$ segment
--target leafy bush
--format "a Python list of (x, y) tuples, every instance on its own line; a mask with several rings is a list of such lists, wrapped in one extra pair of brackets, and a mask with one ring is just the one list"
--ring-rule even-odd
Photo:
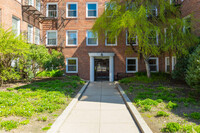
[(7, 88), (8, 91), (13, 91), (15, 89), (13, 88)]
[(151, 74), (151, 78), (148, 78), (146, 75), (146, 73), (138, 72), (137, 74), (136, 72), (134, 77), (130, 77), (119, 80), (120, 83), (124, 83), (126, 84), (136, 82), (147, 83), (160, 82), (165, 81), (169, 81), (170, 76), (168, 75), (170, 74), (162, 73), (153, 73)]
[(47, 121), (47, 116), (41, 116), (43, 117), (38, 117), (38, 121)]
[(54, 70), (50, 71), (44, 71), (40, 73), (39, 71), (39, 75), (38, 73), (37, 77), (59, 77), (63, 76), (63, 74), (64, 72), (60, 70)]
[(41, 129), (44, 131), (48, 130), (52, 127), (45, 127)]
[(173, 109), (179, 106), (178, 105), (177, 103), (172, 103), (174, 102), (169, 101), (166, 107), (169, 109)]
[(161, 116), (168, 117), (169, 115), (169, 114), (163, 111), (158, 111), (156, 116), (161, 117)]
[(169, 123), (167, 123), (166, 127), (161, 130), (163, 132), (177, 132), (181, 129), (181, 125), (179, 123), (171, 122)]
[(200, 120), (200, 112), (194, 112), (190, 114), (190, 117), (197, 120)]
[(4, 130), (10, 131), (12, 129), (17, 128), (17, 127), (19, 123), (15, 121), (11, 120), (7, 120), (9, 121), (1, 121), (0, 124), (0, 128), (2, 129), (6, 129)]
[(199, 89), (200, 87), (200, 75), (199, 77), (200, 73), (200, 57), (199, 59), (200, 55), (200, 44), (193, 53), (193, 55), (192, 53), (189, 57), (188, 66), (188, 68), (186, 72), (186, 78), (185, 78), (188, 85), (189, 85), (194, 88)]

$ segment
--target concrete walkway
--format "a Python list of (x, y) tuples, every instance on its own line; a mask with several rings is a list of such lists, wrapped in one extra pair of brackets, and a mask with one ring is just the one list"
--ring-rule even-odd
[(93, 82), (95, 83), (90, 83), (79, 102), (77, 104), (72, 111), (68, 117), (64, 122), (60, 128), (58, 133), (137, 133), (140, 131), (139, 130), (132, 118), (121, 97), (119, 93), (115, 88), (115, 86), (113, 83), (105, 82)]

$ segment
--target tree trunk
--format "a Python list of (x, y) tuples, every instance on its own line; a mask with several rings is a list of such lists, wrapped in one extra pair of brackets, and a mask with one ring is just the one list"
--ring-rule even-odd
[(149, 79), (151, 77), (150, 68), (148, 59), (144, 59), (145, 64), (146, 68), (147, 76)]

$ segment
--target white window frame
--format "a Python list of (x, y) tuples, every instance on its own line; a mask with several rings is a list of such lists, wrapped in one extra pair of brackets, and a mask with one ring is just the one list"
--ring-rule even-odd
[[(39, 45), (40, 43), (40, 29), (35, 27), (35, 35), (34, 40), (35, 44)], [(39, 32), (39, 36), (38, 34), (39, 39), (37, 43), (36, 38), (36, 33), (37, 29)]]
[[(57, 30), (50, 30), (46, 31), (46, 47), (47, 46), (57, 46), (57, 40), (58, 42), (57, 34)], [(56, 32), (56, 45), (49, 45), (47, 44), (48, 42), (48, 32)]]
[(167, 64), (168, 66), (167, 61), (169, 58), (169, 67), (170, 65), (170, 58), (169, 57), (165, 57), (165, 72), (168, 73), (167, 70)]
[[(78, 2), (67, 2), (66, 5), (66, 17), (69, 18), (77, 18), (78, 16)], [(69, 16), (68, 11), (68, 5), (71, 4), (76, 4), (76, 17), (72, 16)]]
[[(78, 58), (77, 57), (74, 57), (70, 58), (66, 58), (66, 73), (78, 73)], [(69, 67), (68, 63), (68, 60), (70, 60), (71, 59), (76, 60), (76, 71), (68, 71), (68, 65)]]
[[(97, 18), (98, 16), (98, 2), (86, 2), (86, 17), (89, 18)], [(96, 16), (88, 16), (88, 4), (96, 4)]]
[[(157, 69), (156, 71), (150, 71), (153, 72), (159, 72), (159, 58), (157, 57), (150, 57), (149, 60), (152, 59), (156, 59), (156, 63)], [(149, 68), (151, 66), (149, 63)]]
[(34, 39), (32, 38), (34, 38), (33, 31), (33, 26), (29, 24), (28, 23), (28, 30), (29, 28), (30, 26), (31, 29), (31, 33), (30, 34), (33, 36), (30, 36), (31, 37), (29, 42), (29, 31), (29, 30), (28, 31), (27, 40), (28, 38), (28, 43), (33, 43)]
[[(127, 57), (126, 60), (126, 73), (134, 73), (138, 72), (138, 58), (136, 57)], [(136, 71), (128, 71), (128, 60), (130, 59), (135, 59), (136, 61)]]
[(57, 13), (55, 18), (59, 17), (58, 16), (58, 4), (56, 3), (47, 3), (46, 12), (46, 17), (50, 17), (48, 16), (49, 14), (48, 15), (49, 5), (56, 5), (57, 7), (57, 12), (55, 13)]
[[(67, 30), (66, 33), (66, 46), (78, 46), (78, 30)], [(74, 45), (68, 44), (68, 32), (71, 31), (75, 31), (76, 33), (76, 44)]]
[[(36, 5), (35, 5), (37, 10), (40, 11), (41, 9), (41, 4), (40, 0), (36, 0)], [(39, 7), (37, 7), (37, 1), (39, 3)]]
[[(175, 68), (175, 66), (177, 62), (177, 60), (176, 56), (172, 56), (172, 72)], [(175, 65), (174, 63), (173, 59), (174, 60), (176, 61)]]
[[(128, 31), (126, 29), (126, 46), (130, 46), (132, 45), (128, 44)], [(138, 37), (136, 35), (135, 39), (136, 37), (136, 44), (133, 44), (133, 46), (137, 46), (138, 44)]]
[(34, 7), (34, 0), (32, 0), (32, 3), (29, 3), (30, 0), (28, 0), (28, 5), (30, 5)]
[(108, 30), (105, 35), (105, 46), (117, 46), (117, 36), (115, 36), (115, 44), (108, 44), (107, 41), (107, 34)]
[(91, 32), (91, 30), (87, 30), (86, 33), (86, 45), (89, 46), (98, 46), (98, 34), (96, 32), (97, 43), (95, 44), (88, 44), (88, 32)]
[(154, 45), (159, 45), (159, 40), (158, 31), (156, 31), (156, 44), (151, 44)]
[[(21, 23), (19, 18), (18, 18), (14, 16), (13, 15), (12, 19), (16, 19), (18, 21), (17, 26), (18, 30), (17, 28), (17, 32), (16, 36), (19, 36), (20, 34), (20, 23)], [(12, 23), (13, 23), (13, 22), (12, 21)]]

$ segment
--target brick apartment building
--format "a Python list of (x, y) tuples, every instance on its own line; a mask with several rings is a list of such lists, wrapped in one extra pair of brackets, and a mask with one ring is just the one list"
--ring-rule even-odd
[[(121, 35), (117, 37), (114, 44), (110, 44), (109, 38), (105, 37), (105, 39), (99, 39), (92, 35), (91, 31), (90, 31), (97, 17), (103, 13), (105, 9), (105, 2), (109, 0), (89, 0), (85, 1), (79, 0), (4, 0), (6, 1), (0, 0), (0, 21), (5, 29), (12, 28), (18, 34), (22, 33), (27, 35), (28, 41), (30, 43), (41, 44), (45, 44), (48, 49), (56, 49), (62, 52), (65, 58), (66, 69), (66, 73), (71, 74), (78, 74), (81, 78), (92, 81), (102, 79), (112, 81), (115, 79), (117, 74), (121, 73), (128, 74), (132, 74), (139, 71), (145, 71), (145, 65), (142, 58), (138, 58), (138, 54), (127, 54), (128, 47), (128, 42), (126, 37), (126, 33), (121, 33)], [(152, 57), (150, 60), (150, 67), (152, 72), (168, 72), (169, 70), (174, 68), (176, 61), (176, 57), (171, 58), (172, 68), (169, 68), (169, 57), (163, 54), (158, 57)], [(192, 13), (196, 19), (200, 18), (200, 0), (181, 0), (182, 7), (181, 8), (183, 17), (187, 17)], [(200, 23), (194, 23), (194, 33), (200, 36)]]

